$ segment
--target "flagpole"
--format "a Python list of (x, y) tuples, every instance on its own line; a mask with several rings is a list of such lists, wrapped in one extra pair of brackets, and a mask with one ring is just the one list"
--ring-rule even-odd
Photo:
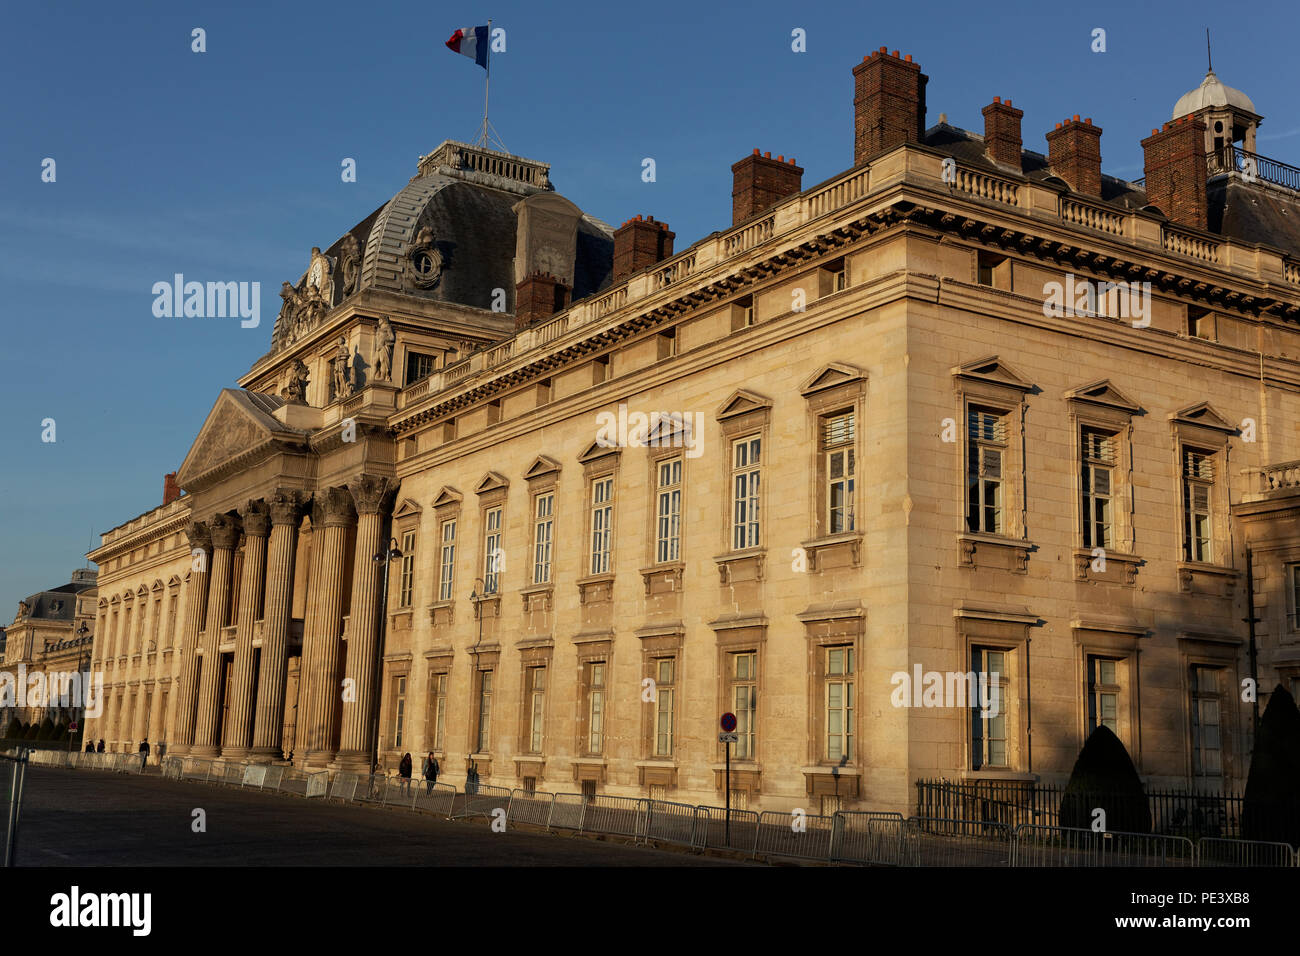
[(485, 69), (485, 103), (484, 114), (483, 145), (488, 145), (487, 136), (489, 125), (488, 117), (489, 113), (490, 72), (492, 25), (492, 20), (490, 17), (487, 22), (487, 41), (488, 45)]

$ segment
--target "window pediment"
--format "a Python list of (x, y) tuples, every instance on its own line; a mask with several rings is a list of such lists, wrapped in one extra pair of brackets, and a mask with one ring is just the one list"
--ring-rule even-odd
[(724, 421), (757, 411), (770, 411), (773, 402), (764, 396), (746, 389), (739, 389), (732, 394), (720, 407), (715, 416), (718, 421)]
[(621, 454), (621, 448), (615, 445), (602, 444), (600, 440), (591, 442), (576, 460), (585, 465), (609, 456), (617, 456)]
[(452, 507), (459, 506), (463, 500), (463, 496), (456, 488), (449, 486), (443, 486), (434, 500), (432, 504), (435, 509), (447, 507)]
[(392, 514), (393, 519), (400, 519), (404, 518), (417, 517), (423, 510), (419, 504), (412, 499), (406, 497)]
[(499, 473), (494, 471), (489, 471), (480, 481), (476, 486), (474, 490), (476, 495), (483, 495), (495, 491), (503, 491), (507, 489), (509, 484), (509, 480)]
[(1101, 380), (1093, 383), (1066, 390), (1065, 397), (1069, 401), (1101, 406), (1130, 415), (1137, 415), (1142, 413), (1141, 407), (1130, 399), (1108, 380)]
[(1038, 388), (1017, 371), (994, 355), (980, 360), (953, 367), (950, 373), (957, 379), (1033, 394)]
[(1227, 434), (1236, 434), (1238, 430), (1237, 426), (1228, 422), (1207, 402), (1202, 402), (1175, 412), (1168, 417), (1174, 426), (1190, 426), (1204, 428)]
[(546, 455), (539, 455), (524, 473), (524, 478), (529, 482), (544, 478), (557, 476), (561, 469), (560, 463)]
[(826, 366), (804, 382), (800, 387), (800, 393), (806, 398), (824, 390), (844, 385), (866, 381), (866, 373), (854, 366), (844, 363), (835, 362)]

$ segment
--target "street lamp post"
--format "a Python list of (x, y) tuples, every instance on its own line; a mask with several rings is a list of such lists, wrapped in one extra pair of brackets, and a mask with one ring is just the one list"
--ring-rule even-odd
[[(86, 731), (85, 726), (85, 717), (87, 689), (84, 685), (80, 691), (80, 714), (77, 721), (78, 728), (84, 741)], [(89, 663), (90, 651), (78, 651), (78, 678), (79, 682), (83, 673), (89, 675), (88, 667), (84, 672), (81, 668), (81, 662), (84, 656)], [(83, 640), (90, 630), (83, 620), (75, 632), (78, 638)], [(69, 732), (68, 751), (71, 752), (74, 733)]]
[[(486, 596), (486, 584), (484, 579), (475, 577), (476, 587), (471, 590), (470, 598), (478, 620), (478, 635), (475, 646), (471, 651), (471, 678), (477, 668), (477, 653), (482, 637), (482, 601)], [(471, 754), (466, 754), (466, 787), (468, 792), (473, 780), (474, 792), (477, 792), (477, 768)], [(477, 752), (479, 748), (479, 738), (482, 733), (480, 703), (475, 701), (470, 705), (475, 708), (475, 737), (472, 743), (473, 749)], [(471, 693), (473, 693), (473, 680), (471, 680)], [(479, 591), (480, 586), (484, 591)]]
[(375, 661), (372, 691), (372, 740), (369, 769), (372, 774), (378, 761), (378, 738), (383, 656), (386, 636), (387, 614), (387, 603), (389, 587), (389, 571), (392, 559), (400, 559), (403, 555), (395, 538), (390, 538), (388, 549), (377, 553), (372, 557), (372, 561), (385, 563), (381, 593), (377, 657)]

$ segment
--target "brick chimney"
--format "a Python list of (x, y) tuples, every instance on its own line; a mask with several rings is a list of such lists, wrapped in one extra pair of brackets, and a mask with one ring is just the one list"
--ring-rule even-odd
[(643, 218), (639, 215), (634, 219), (626, 221), (614, 234), (613, 272), (612, 281), (616, 282), (672, 255), (675, 233), (669, 231), (667, 223), (658, 222), (652, 217)]
[(925, 126), (925, 90), (928, 80), (909, 54), (900, 60), (898, 50), (889, 55), (886, 47), (882, 47), (853, 68), (855, 83), (855, 144), (854, 165), (860, 165), (872, 156), (906, 142), (920, 142)]
[(982, 112), (985, 120), (985, 146), (988, 157), (995, 162), (1021, 170), (1021, 153), (1023, 144), (1021, 134), (1021, 123), (1023, 111), (1013, 107), (1010, 98), (1003, 102), (1001, 97), (995, 97), (993, 103), (983, 108)]
[(1049, 164), (1054, 175), (1064, 179), (1075, 192), (1100, 198), (1101, 192), (1101, 164), (1100, 141), (1102, 129), (1092, 125), (1091, 117), (1080, 122), (1079, 114), (1075, 114), (1072, 119), (1056, 125), (1054, 130), (1046, 134), (1049, 150)]
[(521, 331), (568, 307), (572, 290), (551, 273), (534, 272), (516, 285), (515, 331)]
[(176, 481), (176, 472), (168, 473), (164, 476), (164, 494), (163, 505), (167, 505), (181, 496), (181, 491)]
[(782, 155), (773, 160), (770, 151), (762, 154), (756, 147), (751, 155), (732, 165), (733, 179), (733, 226), (769, 208), (784, 199), (800, 192), (803, 169), (797, 166), (793, 158), (786, 160)]
[(1205, 123), (1190, 115), (1165, 124), (1161, 130), (1152, 130), (1152, 135), (1141, 143), (1144, 151), (1145, 187), (1149, 203), (1159, 208), (1171, 220), (1201, 229), (1207, 228), (1207, 159), (1205, 151)]

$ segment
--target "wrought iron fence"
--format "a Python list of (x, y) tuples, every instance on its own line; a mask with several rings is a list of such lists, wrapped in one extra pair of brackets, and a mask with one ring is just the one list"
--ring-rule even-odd
[(5, 820), (4, 867), (11, 867), (15, 865), (15, 860), (21, 805), (28, 755), (25, 750), (19, 750), (16, 756), (0, 755), (0, 812)]

